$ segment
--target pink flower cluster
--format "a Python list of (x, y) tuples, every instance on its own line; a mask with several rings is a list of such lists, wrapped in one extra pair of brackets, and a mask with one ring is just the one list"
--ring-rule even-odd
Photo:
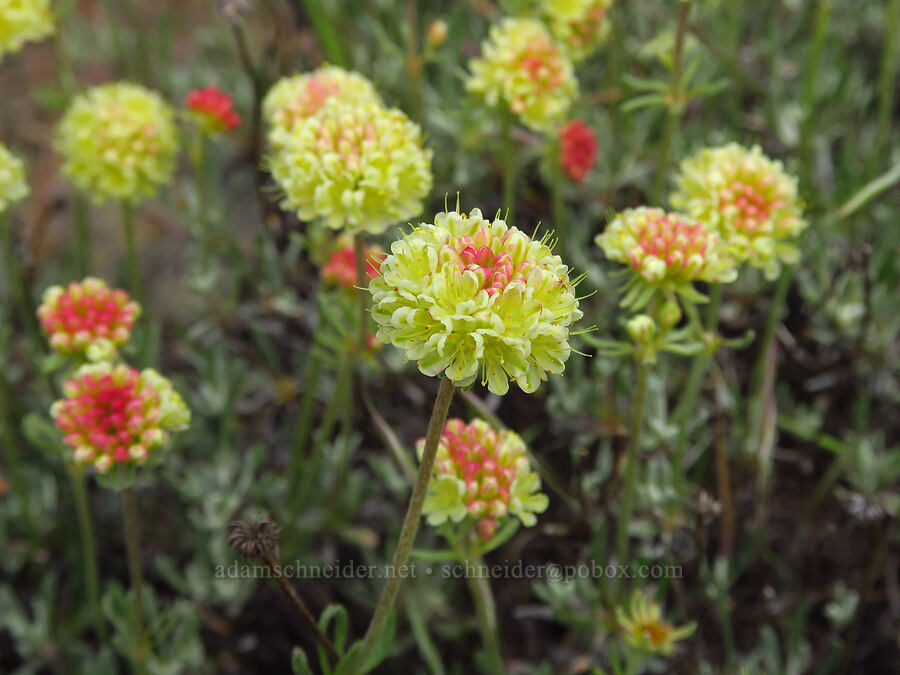
[(239, 125), (242, 117), (234, 111), (231, 97), (214, 86), (208, 87), (191, 91), (185, 99), (185, 103), (189, 110), (199, 115), (205, 122), (208, 129), (212, 132), (219, 132), (231, 130)]
[(477, 520), (476, 528), (480, 537), (486, 540), (492, 538), (498, 528), (497, 521), (508, 514), (511, 497), (510, 488), (516, 477), (516, 464), (522, 455), (508, 452), (501, 435), (479, 420), (466, 425), (461, 419), (455, 418), (446, 422), (441, 441), (441, 451), (436, 465), (437, 475), (444, 474), (462, 480), (466, 486), (463, 501), (470, 516)]
[(496, 245), (495, 238), (489, 228), (485, 227), (477, 231), (473, 237), (468, 236), (452, 238), (441, 250), (441, 262), (455, 262), (461, 272), (470, 271), (475, 273), (481, 281), (481, 286), (491, 296), (501, 292), (511, 283), (515, 281), (527, 282), (527, 275), (534, 266), (533, 261), (525, 260), (515, 267), (511, 254), (504, 249), (507, 237), (501, 240), (499, 250), (495, 251), (491, 244)]
[(647, 210), (647, 221), (635, 231), (636, 245), (629, 253), (632, 268), (642, 272), (646, 261), (650, 259), (663, 261), (670, 275), (689, 274), (695, 266), (702, 263), (709, 239), (709, 232), (702, 224), (683, 219), (680, 215), (659, 210)]
[(737, 212), (734, 218), (735, 227), (739, 230), (748, 234), (753, 234), (759, 226), (768, 223), (772, 214), (785, 206), (786, 202), (775, 195), (771, 197), (765, 193), (766, 189), (774, 185), (775, 179), (767, 176), (759, 187), (736, 179), (727, 187), (719, 191), (719, 202), (721, 211), (732, 208)]
[[(332, 252), (328, 260), (322, 268), (322, 278), (325, 282), (341, 286), (348, 289), (353, 289), (357, 284), (356, 256), (352, 241), (348, 238), (340, 238), (338, 244), (338, 248)], [(371, 280), (379, 276), (381, 264), (384, 257), (384, 250), (378, 246), (369, 246), (366, 250), (365, 270), (367, 279)]]
[(109, 288), (105, 282), (99, 279), (89, 277), (80, 282), (72, 282), (67, 287), (53, 286), (44, 293), (42, 304), (37, 311), (37, 315), (49, 339), (52, 348), (59, 353), (66, 355), (83, 354), (102, 339), (108, 341), (115, 350), (128, 340), (134, 323), (140, 314), (140, 306), (123, 290)]
[(567, 123), (560, 128), (559, 134), (560, 162), (563, 169), (572, 180), (579, 183), (583, 181), (593, 167), (596, 161), (598, 146), (594, 132), (584, 121), (575, 119)]
[(189, 418), (186, 408), (167, 380), (151, 369), (141, 372), (122, 364), (114, 365), (105, 363), (83, 368), (65, 385), (64, 392), (66, 397), (52, 405), (51, 414), (65, 441), (74, 451), (74, 461), (84, 464), (92, 464), (103, 473), (116, 464), (142, 463), (146, 460), (150, 449), (164, 442), (168, 436), (167, 429), (183, 428)]

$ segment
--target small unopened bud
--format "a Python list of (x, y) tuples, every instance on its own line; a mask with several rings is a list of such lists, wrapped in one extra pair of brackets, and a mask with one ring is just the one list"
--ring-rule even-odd
[(659, 317), (660, 322), (664, 327), (669, 328), (673, 327), (681, 320), (682, 312), (676, 301), (669, 300), (664, 304), (660, 310)]
[(629, 335), (634, 342), (643, 345), (649, 344), (654, 338), (656, 331), (656, 326), (652, 318), (645, 314), (640, 314), (629, 320), (626, 327)]
[(448, 35), (448, 27), (445, 21), (436, 18), (428, 27), (426, 33), (426, 42), (429, 49), (437, 49), (445, 42)]

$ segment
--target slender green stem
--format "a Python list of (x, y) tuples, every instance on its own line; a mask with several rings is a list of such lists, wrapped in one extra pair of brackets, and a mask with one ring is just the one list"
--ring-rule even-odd
[(727, 441), (724, 417), (720, 415), (716, 420), (715, 429), (715, 440), (714, 445), (718, 496), (722, 509), (720, 520), (720, 554), (728, 559), (732, 556), (734, 540), (734, 512), (730, 478), (730, 473), (727, 454)]
[(668, 164), (673, 142), (684, 112), (685, 103), (682, 79), (683, 71), (682, 67), (685, 37), (688, 25), (690, 2), (682, 1), (679, 5), (675, 42), (671, 74), (671, 83), (669, 107), (666, 123), (658, 154), (656, 170), (651, 198), (653, 204), (659, 204), (665, 185), (665, 180), (668, 170)]
[(514, 141), (511, 134), (513, 123), (512, 115), (507, 111), (502, 111), (502, 151), (503, 181), (503, 206), (506, 210), (505, 219), (510, 223), (514, 223), (515, 213), (516, 155)]
[(418, 21), (417, 0), (407, 0), (408, 40), (407, 70), (409, 75), (412, 101), (412, 118), (421, 125), (423, 112), (422, 91), (422, 76), (423, 64), (418, 52), (419, 36)]
[(552, 182), (551, 189), (553, 220), (553, 225), (562, 248), (561, 253), (566, 254), (570, 248), (563, 198), (563, 186), (561, 160), (561, 145), (558, 137), (553, 142), (551, 157), (552, 165), (550, 169)]
[(800, 145), (801, 168), (805, 185), (809, 185), (811, 178), (811, 155), (814, 124), (819, 112), (816, 106), (816, 85), (819, 80), (819, 71), (826, 41), (832, 6), (830, 0), (820, 0), (816, 13), (815, 26), (809, 56), (804, 70), (803, 93), (803, 108), (804, 118), (801, 126)]
[(76, 237), (75, 238), (77, 275), (82, 278), (88, 276), (92, 270), (91, 241), (91, 231), (88, 213), (88, 207), (86, 199), (81, 194), (76, 194), (73, 203), (73, 217)]
[[(682, 395), (673, 415), (680, 428), (673, 458), (674, 482), (677, 493), (681, 498), (685, 496), (687, 484), (686, 456), (687, 452), (687, 435), (690, 422), (694, 417), (697, 402), (707, 370), (712, 359), (712, 355), (707, 349), (694, 358)], [(707, 312), (705, 329), (708, 333), (715, 334), (718, 328), (722, 289), (720, 284), (713, 284), (710, 290), (710, 301)], [(695, 319), (699, 328), (699, 318)]]
[[(395, 571), (401, 569), (406, 563), (414, 543), (425, 498), (432, 475), (436, 455), (440, 439), (455, 390), (454, 382), (443, 376), (428, 426), (424, 450), (416, 480), (400, 533), (392, 564)], [(382, 635), (390, 614), (394, 607), (402, 580), (399, 574), (394, 574), (387, 581), (382, 591), (360, 649), (349, 671), (352, 675), (365, 672)]]
[(106, 643), (106, 628), (100, 606), (98, 565), (94, 532), (89, 506), (84, 471), (79, 465), (69, 462), (67, 468), (74, 495), (81, 540), (83, 572), (87, 597), (95, 627), (96, 634), (101, 644)]
[(210, 245), (209, 226), (209, 220), (207, 212), (207, 185), (205, 168), (206, 138), (202, 133), (196, 130), (189, 155), (192, 167), (197, 199), (197, 210), (196, 217), (198, 228), (198, 238), (204, 263), (208, 261)]
[(490, 672), (494, 675), (504, 675), (506, 671), (502, 656), (494, 598), (491, 590), (489, 578), (479, 573), (484, 567), (483, 560), (479, 556), (469, 561), (477, 570), (475, 574), (467, 575), (467, 581), (475, 604), (482, 641)]
[(306, 453), (312, 422), (312, 415), (316, 397), (318, 382), (322, 364), (320, 350), (315, 345), (310, 352), (304, 380), (305, 386), (292, 448), (292, 452), (289, 470), (289, 495), (297, 495), (304, 462), (307, 460)]
[(898, 66), (897, 47), (900, 40), (900, 0), (890, 0), (886, 13), (885, 26), (885, 39), (879, 76), (878, 113), (878, 122), (875, 142), (873, 146), (874, 152), (870, 153), (873, 163), (889, 155), (889, 145), (892, 113), (894, 106), (894, 96), (896, 75)]
[(341, 47), (341, 42), (335, 28), (339, 23), (328, 16), (320, 0), (301, 0), (303, 4), (324, 51), (327, 59), (332, 65), (344, 67), (346, 63)]
[(143, 584), (140, 549), (140, 528), (135, 496), (132, 487), (127, 487), (122, 490), (124, 525), (124, 535), (126, 546), (128, 566), (134, 601), (133, 607), (136, 642), (132, 647), (132, 656), (135, 672), (141, 675), (146, 674), (146, 664), (149, 648), (144, 622), (142, 595)]
[(360, 358), (365, 351), (369, 333), (368, 302), (369, 297), (368, 282), (366, 275), (366, 250), (364, 236), (360, 231), (354, 235), (354, 245), (357, 280), (356, 294), (359, 302), (359, 333), (357, 345), (357, 354)]
[(0, 439), (2, 439), (3, 457), (6, 464), (15, 497), (19, 500), (20, 507), (28, 533), (34, 537), (39, 530), (35, 525), (30, 502), (30, 495), (18, 452), (19, 445), (10, 389), (5, 372), (0, 371)]
[[(766, 364), (777, 327), (783, 313), (786, 297), (796, 268), (792, 266), (783, 270), (779, 278), (760, 344), (758, 354), (751, 378), (749, 393), (747, 430), (754, 430), (759, 429), (763, 408), (763, 385), (766, 369)], [(758, 449), (759, 435), (754, 433), (748, 436), (748, 451), (755, 456)]]
[(637, 468), (648, 376), (647, 365), (641, 361), (637, 362), (636, 388), (633, 403), (629, 445), (626, 459), (624, 492), (617, 522), (617, 562), (621, 565), (627, 564), (630, 521), (637, 478)]
[(30, 299), (20, 259), (16, 252), (12, 221), (0, 212), (0, 245), (3, 249), (5, 260), (7, 289), (12, 297), (12, 305), (16, 306), (27, 329), (36, 328)]
[(300, 505), (304, 503), (321, 468), (324, 457), (325, 446), (331, 436), (340, 410), (350, 405), (348, 401), (352, 377), (352, 360), (345, 355), (341, 360), (334, 389), (326, 407), (322, 422), (317, 432), (315, 442), (305, 476), (299, 490), (291, 496), (295, 499), (295, 505)]
[(143, 304), (144, 298), (140, 266), (135, 236), (134, 217), (133, 206), (126, 201), (122, 201), (122, 218), (126, 257), (126, 263), (130, 289), (131, 293), (139, 303)]

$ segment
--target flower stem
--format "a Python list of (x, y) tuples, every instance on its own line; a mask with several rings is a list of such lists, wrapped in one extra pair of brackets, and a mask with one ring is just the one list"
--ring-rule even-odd
[(725, 425), (725, 419), (723, 415), (718, 415), (715, 424), (715, 443), (714, 441), (717, 486), (717, 491), (722, 510), (720, 521), (720, 555), (726, 558), (730, 558), (733, 552), (734, 538), (734, 512), (727, 452), (727, 439)]
[(688, 25), (690, 2), (682, 1), (679, 6), (673, 58), (671, 73), (671, 83), (669, 107), (666, 124), (657, 159), (656, 172), (651, 197), (652, 203), (658, 204), (661, 198), (668, 169), (668, 162), (675, 135), (683, 115), (685, 105), (682, 78), (682, 66), (685, 37)]
[[(692, 364), (682, 396), (673, 416), (680, 427), (673, 459), (674, 483), (678, 496), (683, 498), (686, 494), (687, 478), (686, 462), (687, 446), (687, 434), (690, 421), (694, 417), (697, 401), (707, 369), (712, 359), (712, 354), (705, 350), (696, 356)], [(706, 330), (711, 333), (715, 333), (718, 328), (718, 322), (721, 304), (721, 284), (713, 284), (710, 293), (710, 302), (707, 314)]]
[[(424, 450), (416, 480), (400, 533), (392, 564), (395, 571), (400, 569), (406, 564), (415, 539), (424, 502), (432, 475), (436, 454), (455, 389), (454, 382), (443, 376), (428, 426)], [(399, 574), (394, 574), (388, 580), (380, 596), (360, 649), (349, 671), (352, 674), (366, 672), (366, 667), (374, 652), (383, 633), (390, 614), (395, 604), (402, 580)]]
[(816, 86), (819, 82), (819, 72), (826, 42), (832, 7), (831, 0), (820, 0), (816, 12), (813, 36), (806, 66), (803, 71), (804, 75), (802, 94), (803, 113), (804, 117), (800, 131), (800, 151), (802, 178), (802, 184), (807, 187), (812, 179), (812, 141), (814, 134), (815, 121), (819, 116), (820, 111), (816, 108)]
[(647, 385), (648, 373), (647, 365), (641, 361), (637, 362), (637, 381), (635, 394), (625, 472), (625, 488), (617, 524), (617, 562), (621, 565), (627, 564), (628, 546), (628, 533), (636, 483), (638, 454), (640, 445), (643, 416)]
[(561, 145), (558, 137), (553, 143), (553, 149), (551, 155), (552, 166), (551, 171), (552, 184), (551, 189), (553, 224), (558, 239), (561, 244), (561, 253), (566, 254), (569, 248), (567, 225), (564, 212), (562, 170), (561, 165)]
[(88, 501), (84, 471), (81, 467), (69, 461), (67, 468), (74, 495), (81, 539), (83, 571), (86, 592), (97, 636), (101, 644), (106, 643), (106, 628), (100, 608), (99, 589), (99, 578), (95, 539)]
[(126, 263), (129, 281), (129, 286), (131, 293), (139, 303), (143, 304), (144, 298), (140, 267), (135, 237), (134, 218), (133, 206), (126, 201), (122, 201), (122, 218), (126, 257)]
[(359, 304), (359, 312), (360, 318), (357, 351), (357, 356), (360, 357), (364, 354), (368, 337), (368, 325), (369, 321), (367, 309), (369, 292), (366, 274), (365, 244), (364, 235), (358, 231), (354, 236), (354, 245), (357, 276), (357, 285), (356, 292)]
[(132, 648), (132, 656), (135, 672), (141, 675), (146, 674), (146, 662), (149, 646), (144, 625), (144, 619), (142, 597), (142, 588), (143, 584), (140, 553), (140, 528), (134, 492), (131, 486), (122, 489), (124, 525), (124, 534), (129, 572), (134, 600), (134, 622), (137, 639)]
[(511, 135), (513, 120), (511, 113), (503, 110), (502, 117), (502, 154), (503, 176), (503, 207), (507, 210), (505, 218), (508, 223), (513, 223), (515, 214), (515, 191), (516, 169), (516, 156), (514, 142)]
[(407, 0), (408, 39), (407, 70), (409, 75), (412, 101), (412, 117), (416, 123), (422, 124), (422, 73), (423, 65), (418, 53), (419, 34), (418, 23), (417, 0)]
[(306, 452), (312, 421), (312, 416), (322, 362), (320, 351), (316, 345), (311, 350), (304, 380), (305, 386), (295, 433), (289, 470), (289, 495), (297, 495), (304, 464), (306, 460)]
[[(793, 276), (795, 268), (791, 266), (783, 270), (776, 286), (775, 293), (760, 343), (758, 355), (752, 374), (749, 392), (748, 415), (748, 424), (747, 429), (752, 430), (760, 429), (760, 422), (764, 408), (763, 395), (763, 385), (766, 369), (766, 363), (784, 307), (786, 298)], [(753, 432), (747, 439), (747, 451), (756, 457), (758, 450), (759, 434)]]
[(90, 274), (92, 266), (91, 259), (91, 231), (88, 216), (87, 202), (83, 196), (76, 194), (73, 204), (73, 216), (76, 236), (75, 241), (77, 274), (81, 279)]
[(897, 46), (900, 39), (900, 0), (890, 0), (885, 17), (885, 39), (879, 76), (878, 115), (878, 122), (875, 140), (872, 147), (875, 151), (870, 154), (873, 169), (877, 166), (877, 162), (888, 153), (891, 128), (891, 122), (894, 106), (894, 94), (898, 64), (897, 51)]
[(311, 628), (316, 638), (323, 646), (333, 660), (337, 661), (339, 657), (332, 641), (321, 629), (311, 611), (297, 591), (285, 577), (280, 566), (270, 552), (264, 551), (261, 556), (263, 561), (271, 571), (283, 592), (288, 598)]
[[(478, 573), (467, 575), (467, 581), (475, 604), (480, 630), (489, 670), (494, 675), (502, 675), (506, 672), (502, 656), (494, 598), (491, 590), (489, 578)], [(484, 567), (483, 560), (479, 556), (469, 561), (479, 571)]]
[(209, 223), (207, 211), (207, 185), (205, 167), (206, 139), (198, 130), (194, 137), (189, 155), (193, 171), (197, 200), (197, 212), (198, 238), (204, 263), (208, 260), (210, 244), (209, 229)]
[(0, 247), (2, 247), (5, 259), (7, 291), (13, 296), (10, 305), (17, 306), (25, 326), (30, 332), (37, 329), (20, 258), (17, 254), (15, 244), (12, 220), (0, 213)]

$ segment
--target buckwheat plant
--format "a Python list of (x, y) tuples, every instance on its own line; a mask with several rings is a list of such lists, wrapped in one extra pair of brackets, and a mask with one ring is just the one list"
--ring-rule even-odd
[(65, 287), (53, 285), (44, 292), (42, 302), (37, 311), (37, 315), (52, 348), (58, 354), (94, 361), (110, 360), (130, 338), (132, 328), (141, 311), (140, 305), (132, 300), (124, 290), (110, 288), (103, 280), (89, 277), (80, 282), (72, 282)]
[(640, 207), (623, 211), (595, 240), (609, 259), (626, 265), (632, 275), (625, 286), (621, 306), (637, 311), (646, 306), (654, 296), (663, 295), (669, 297), (676, 295), (689, 302), (701, 302), (706, 299), (693, 285), (694, 281), (729, 282), (736, 280), (737, 271), (718, 234), (703, 223), (677, 213), (669, 213), (657, 208)]
[[(483, 553), (492, 548), (500, 525), (508, 521), (514, 528), (518, 522), (532, 527), (537, 521), (536, 515), (546, 510), (549, 498), (540, 491), (540, 478), (531, 468), (524, 443), (518, 435), (508, 430), (495, 431), (485, 420), (475, 419), (467, 425), (461, 419), (451, 419), (446, 424), (440, 438), (434, 469), (434, 477), (424, 503), (423, 511), (429, 525), (437, 526), (448, 541), (457, 560), (481, 567)], [(482, 640), (494, 672), (504, 672), (495, 608), (489, 578), (468, 577), (468, 581), (478, 615)], [(424, 453), (425, 439), (420, 439), (417, 448), (420, 456)], [(497, 546), (508, 537), (498, 536)]]
[(172, 180), (178, 143), (173, 110), (159, 95), (138, 85), (127, 83), (112, 83), (93, 88), (75, 98), (56, 128), (56, 146), (63, 158), (62, 171), (80, 190), (96, 202), (115, 200), (121, 203), (124, 236), (131, 291), (140, 302), (143, 296), (134, 227), (133, 208), (140, 202), (155, 195), (159, 188)]
[(0, 61), (8, 53), (14, 53), (20, 50), (26, 42), (39, 41), (52, 34), (55, 29), (55, 23), (51, 9), (49, 0), (0, 0)]
[(128, 563), (134, 597), (134, 642), (129, 645), (135, 673), (145, 673), (150, 646), (144, 630), (144, 624), (138, 514), (132, 485), (136, 468), (157, 460), (171, 433), (187, 428), (191, 417), (189, 409), (168, 380), (153, 369), (138, 371), (124, 364), (107, 361), (80, 367), (63, 387), (64, 397), (53, 404), (51, 414), (67, 446), (71, 447), (73, 464), (77, 467), (92, 467), (104, 478), (103, 483), (122, 493), (124, 525)]
[(327, 103), (335, 101), (356, 105), (381, 104), (381, 100), (372, 83), (362, 75), (334, 66), (325, 66), (309, 73), (297, 74), (279, 79), (264, 98), (262, 111), (264, 119), (269, 126), (269, 142), (276, 146), (283, 134), (291, 132), (295, 125), (318, 112)]
[[(536, 240), (500, 219), (485, 220), (478, 209), (463, 214), (457, 211), (437, 213), (433, 223), (422, 223), (393, 243), (381, 266), (381, 274), (369, 283), (379, 340), (400, 347), (425, 375), (440, 376), (441, 383), (421, 451), (420, 465), (393, 559), (394, 570), (407, 563), (428, 492), (455, 387), (472, 385), (479, 376), (498, 395), (506, 392), (513, 377), (525, 391), (534, 391), (549, 373), (562, 373), (571, 349), (568, 343), (570, 325), (582, 316), (574, 292), (578, 279), (570, 280), (567, 268), (544, 240)], [(402, 581), (396, 576), (387, 580), (364, 638), (348, 652), (349, 673), (365, 672), (377, 664), (376, 651)], [(516, 459), (520, 480), (505, 506), (527, 523), (544, 506), (533, 480)], [(496, 505), (482, 509), (475, 504), (483, 535), (493, 534), (492, 516), (500, 516), (502, 496)], [(496, 470), (486, 457), (481, 469), (486, 495), (508, 478), (496, 461), (499, 474), (489, 478), (485, 469)], [(503, 451), (517, 453), (519, 446), (507, 436), (495, 439), (493, 452), (502, 459)], [(487, 607), (491, 602), (482, 584), (480, 605)], [(432, 497), (429, 511), (436, 515), (440, 498)], [(451, 508), (451, 520), (464, 514)], [(481, 613), (483, 622), (491, 618)]]
[(609, 10), (613, 0), (539, 0), (542, 15), (555, 39), (565, 46), (572, 60), (577, 63), (589, 57), (609, 36), (611, 28)]
[(717, 232), (738, 264), (745, 262), (763, 270), (768, 280), (777, 277), (782, 263), (793, 264), (800, 258), (796, 240), (808, 224), (803, 218), (796, 179), (786, 173), (781, 162), (767, 158), (758, 146), (748, 149), (734, 142), (721, 147), (704, 149), (681, 162), (676, 181), (676, 189), (669, 199), (673, 207), (705, 223)]

